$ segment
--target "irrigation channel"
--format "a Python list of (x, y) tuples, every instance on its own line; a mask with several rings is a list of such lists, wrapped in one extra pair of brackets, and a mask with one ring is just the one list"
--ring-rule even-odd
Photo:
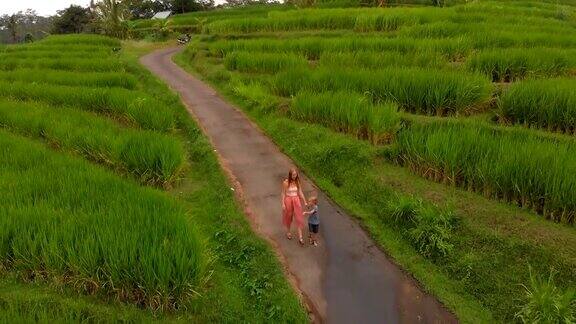
[(212, 88), (183, 70), (172, 62), (172, 58), (181, 48), (169, 48), (156, 51), (142, 58), (140, 62), (166, 82), (171, 88), (179, 93), (188, 110), (201, 126), (217, 152), (222, 165), (232, 180), (256, 231), (270, 242), (284, 264), (290, 280), (301, 293), (308, 306), (314, 322), (343, 323), (456, 323), (457, 319), (434, 298), (421, 290), (416, 281), (391, 262), (362, 229), (358, 223), (337, 206), (305, 176), (303, 185), (306, 192), (316, 191), (319, 199), (319, 206), (323, 222), (321, 226), (321, 243), (319, 247), (299, 246), (297, 239), (287, 240), (281, 224), (280, 192), (281, 182), (294, 163), (238, 109), (225, 101)]

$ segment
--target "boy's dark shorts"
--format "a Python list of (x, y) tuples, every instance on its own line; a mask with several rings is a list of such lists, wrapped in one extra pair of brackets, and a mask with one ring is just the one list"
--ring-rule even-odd
[(319, 230), (319, 224), (310, 224), (309, 222), (308, 226), (309, 224), (309, 232), (317, 234)]

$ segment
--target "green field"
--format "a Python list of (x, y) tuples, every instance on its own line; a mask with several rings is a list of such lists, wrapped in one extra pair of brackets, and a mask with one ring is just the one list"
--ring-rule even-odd
[(15, 322), (151, 322), (155, 321), (196, 322), (234, 322), (257, 321), (304, 322), (308, 319), (304, 308), (285, 278), (269, 247), (254, 235), (239, 209), (209, 145), (176, 96), (137, 63), (138, 56), (156, 47), (152, 45), (141, 46), (101, 36), (78, 35), (74, 36), (52, 36), (34, 44), (3, 47), (0, 52), (0, 193), (3, 197), (0, 212), (0, 317)]
[[(222, 95), (238, 106), (337, 203), (357, 218), (384, 252), (465, 323), (576, 323), (576, 4), (575, 0), (447, 0), (444, 7), (430, 7), (430, 1), (390, 1), (387, 8), (359, 7), (357, 2), (345, 1), (319, 2), (315, 8), (297, 9), (290, 5), (257, 5), (176, 15), (165, 21), (142, 20), (133, 22), (132, 38), (162, 39), (181, 32), (193, 32), (193, 41), (174, 60), (187, 70), (212, 84)], [(0, 322), (84, 322), (303, 323), (309, 321), (306, 310), (285, 277), (270, 247), (252, 232), (209, 143), (174, 93), (137, 63), (139, 56), (168, 44), (118, 40), (98, 35), (51, 36), (31, 44), (0, 46), (0, 260)]]
[(576, 196), (576, 142), (574, 138), (576, 115), (576, 10), (574, 1), (545, 2), (508, 0), (462, 3), (442, 8), (419, 6), (414, 7), (280, 10), (226, 16), (217, 14), (202, 25), (202, 31), (175, 61), (215, 86), (231, 101), (243, 108), (260, 127), (323, 188), (340, 204), (357, 217), (386, 252), (465, 322), (574, 322), (576, 314)]

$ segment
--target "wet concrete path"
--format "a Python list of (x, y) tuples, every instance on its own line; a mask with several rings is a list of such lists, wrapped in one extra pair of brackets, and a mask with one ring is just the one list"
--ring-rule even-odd
[(256, 231), (273, 245), (293, 282), (301, 292), (310, 308), (315, 322), (342, 323), (453, 323), (458, 321), (435, 298), (421, 291), (415, 281), (404, 273), (386, 257), (355, 221), (330, 200), (305, 177), (303, 186), (306, 194), (313, 190), (318, 193), (320, 214), (322, 218), (320, 247), (300, 246), (296, 239), (286, 240), (281, 222), (281, 210), (280, 193), (281, 183), (294, 163), (239, 110), (224, 100), (209, 86), (186, 72), (172, 62), (172, 56), (182, 48), (170, 48), (154, 52), (142, 58), (141, 63), (162, 79), (174, 90), (179, 93), (188, 110), (199, 123), (219, 155), (220, 161), (241, 192), (242, 198)]

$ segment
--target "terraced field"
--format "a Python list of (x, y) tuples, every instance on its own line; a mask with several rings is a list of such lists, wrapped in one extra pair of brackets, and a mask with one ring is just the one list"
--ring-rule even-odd
[(79, 35), (47, 38), (37, 43), (0, 48), (0, 194), (3, 198), (0, 207), (0, 317), (14, 321), (76, 321), (105, 322), (116, 320), (138, 322), (155, 320), (213, 322), (255, 320), (306, 321), (306, 314), (267, 246), (255, 237), (236, 204), (208, 143), (188, 116), (177, 97), (136, 63), (136, 55), (140, 49), (132, 44), (100, 36)]
[(424, 7), (283, 10), (244, 16), (214, 17), (203, 26), (203, 31), (176, 61), (208, 81), (241, 107), (336, 201), (357, 216), (386, 251), (466, 322), (487, 321), (536, 321), (526, 291), (539, 291), (534, 279), (554, 273), (555, 298), (564, 300), (552, 322), (576, 314), (576, 303), (573, 292), (576, 286), (576, 195), (575, 91), (576, 81), (576, 10), (573, 2), (483, 1), (442, 8)]

